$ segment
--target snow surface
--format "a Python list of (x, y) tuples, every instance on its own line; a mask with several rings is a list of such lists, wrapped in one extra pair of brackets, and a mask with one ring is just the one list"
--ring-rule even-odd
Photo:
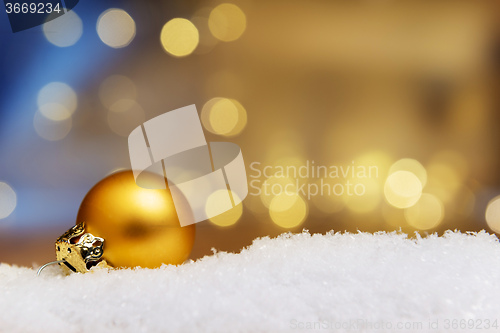
[(326, 331), (341, 328), (345, 331), (429, 331), (430, 322), (437, 331), (451, 330), (451, 320), (473, 320), (468, 323), (484, 326), (485, 320), (500, 320), (500, 245), (496, 237), (487, 233), (467, 234), (448, 232), (442, 237), (434, 235), (423, 238), (409, 239), (405, 234), (395, 233), (332, 233), (321, 235), (304, 232), (300, 234), (285, 234), (275, 239), (261, 238), (238, 254), (220, 253), (178, 266), (164, 266), (158, 269), (99, 270), (92, 273), (63, 276), (57, 266), (48, 267), (37, 279), (35, 269), (0, 264), (0, 332), (231, 332)]

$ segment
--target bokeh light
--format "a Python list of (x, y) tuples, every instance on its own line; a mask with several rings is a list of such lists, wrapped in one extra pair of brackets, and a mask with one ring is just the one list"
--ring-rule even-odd
[[(208, 219), (214, 224), (218, 226), (225, 227), (230, 226), (236, 223), (242, 214), (242, 205), (241, 203), (226, 211), (224, 211), (227, 206), (228, 200), (234, 201), (235, 200), (239, 201), (237, 194), (229, 190), (217, 190), (211, 194), (208, 198), (206, 203), (205, 208), (207, 215), (214, 216)], [(230, 199), (232, 196), (233, 200)]]
[(234, 129), (238, 122), (238, 110), (236, 106), (230, 100), (226, 99), (222, 99), (216, 103), (211, 109), (210, 115), (209, 117), (211, 128), (217, 133), (224, 135), (228, 133)]
[(416, 204), (404, 210), (404, 215), (406, 220), (408, 224), (419, 230), (426, 230), (434, 228), (440, 224), (444, 217), (444, 206), (442, 202), (436, 196), (427, 193), (423, 193), (419, 199)]
[(406, 158), (397, 161), (391, 166), (389, 170), (389, 175), (397, 171), (409, 171), (416, 175), (419, 179), (423, 188), (427, 182), (427, 173), (425, 169), (420, 162), (414, 159)]
[(228, 191), (220, 190), (211, 194), (207, 200), (207, 204), (206, 208), (208, 212), (215, 206), (218, 211), (221, 207), (219, 206), (221, 202), (224, 202), (223, 198), (227, 197), (228, 193), (232, 196), (234, 201), (240, 202), (241, 203), (228, 210), (216, 216), (209, 218), (209, 221), (218, 226), (223, 227), (227, 227), (235, 224), (239, 220), (242, 215), (243, 210), (243, 206), (237, 194), (229, 190)]
[(108, 124), (112, 131), (121, 136), (128, 137), (132, 130), (143, 123), (144, 123), (145, 119), (145, 113), (143, 109), (135, 100), (129, 99), (121, 99), (114, 103), (109, 109), (107, 120)]
[(360, 165), (369, 166), (376, 166), (378, 170), (377, 179), (382, 180), (387, 176), (387, 172), (389, 169), (393, 161), (393, 157), (388, 153), (384, 151), (378, 150), (369, 151), (364, 153), (360, 155), (355, 158), (356, 164)]
[(125, 76), (121, 75), (111, 75), (104, 80), (101, 84), (99, 88), (99, 98), (101, 102), (106, 108), (110, 108), (114, 103), (121, 99), (136, 99), (137, 95), (137, 90), (136, 86), (133, 81), (129, 78)]
[(36, 111), (34, 118), (33, 123), (36, 133), (42, 138), (48, 141), (58, 141), (63, 139), (69, 134), (71, 130), (73, 125), (72, 118), (70, 117), (59, 120), (53, 120), (44, 116), (40, 111)]
[[(59, 47), (68, 47), (73, 45), (81, 38), (83, 31), (82, 19), (72, 10), (58, 17), (43, 24), (43, 32), (47, 40), (51, 43)], [(57, 14), (54, 12), (48, 16), (50, 20), (51, 16)]]
[(38, 93), (37, 104), (40, 111), (45, 117), (51, 120), (58, 121), (64, 120), (70, 117), (75, 112), (78, 103), (75, 91), (67, 84), (60, 82), (51, 82), (43, 87)]
[(293, 228), (299, 226), (306, 219), (308, 212), (307, 204), (301, 196), (297, 194), (290, 195), (284, 192), (283, 192), (273, 198), (270, 204), (269, 209), (270, 217), (275, 224), (283, 228)]
[(486, 221), (489, 227), (495, 232), (500, 233), (500, 196), (498, 196), (494, 198), (488, 203), (485, 215)]
[(237, 100), (217, 97), (206, 102), (201, 111), (201, 119), (205, 128), (212, 133), (227, 136), (234, 136), (239, 134), (245, 128), (247, 121), (247, 114), (245, 109)]
[(396, 171), (388, 176), (384, 188), (384, 192), (387, 202), (397, 208), (407, 208), (413, 206), (419, 199), (422, 193), (422, 185), (418, 177), (410, 171)]
[(197, 48), (199, 41), (199, 34), (198, 30), (194, 24), (188, 20), (183, 18), (174, 18), (165, 24), (162, 29), (160, 37), (161, 43), (166, 52), (177, 57), (182, 57), (190, 54)]
[(64, 106), (60, 104), (56, 103), (50, 103), (40, 106), (39, 111), (47, 118), (54, 121), (61, 121), (67, 119), (71, 116), (71, 112)]
[(227, 3), (223, 3), (213, 9), (210, 14), (208, 24), (210, 30), (214, 37), (222, 41), (227, 42), (238, 40), (244, 32), (246, 28), (246, 17), (243, 11), (236, 5)]
[(17, 203), (17, 197), (15, 191), (9, 185), (4, 182), (0, 182), (0, 219), (3, 219), (7, 217), (12, 214), (16, 207)]
[(214, 47), (219, 41), (211, 33), (209, 29), (208, 22), (208, 18), (212, 9), (205, 7), (198, 9), (192, 17), (191, 22), (197, 27), (199, 34), (199, 44), (193, 53), (200, 54), (205, 54), (211, 51)]
[(273, 198), (283, 193), (290, 194), (296, 194), (297, 189), (296, 187), (296, 183), (293, 179), (286, 177), (281, 177), (271, 176), (262, 183), (260, 195), (261, 200), (265, 207), (269, 208)]
[(210, 120), (210, 116), (212, 108), (216, 103), (224, 99), (224, 98), (220, 97), (216, 97), (209, 100), (204, 104), (200, 113), (200, 118), (205, 129), (212, 133), (217, 134), (212, 127)]
[(135, 22), (131, 16), (128, 13), (121, 9), (111, 8), (101, 14), (98, 19), (96, 27), (97, 32), (101, 40), (107, 45), (113, 48), (122, 48), (128, 46), (134, 38), (136, 34), (136, 27)]

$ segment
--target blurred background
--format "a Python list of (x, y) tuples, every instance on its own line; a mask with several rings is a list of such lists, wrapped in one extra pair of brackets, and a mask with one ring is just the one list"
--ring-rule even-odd
[[(198, 223), (193, 259), (212, 253), (210, 249), (238, 251), (260, 236), (275, 236), (284, 232), (370, 231), (401, 231), (415, 235), (452, 230), (500, 232), (500, 115), (498, 111), (499, 58), (498, 9), (494, 1), (305, 1), (291, 0), (261, 1), (81, 1), (72, 11), (44, 25), (13, 34), (6, 14), (0, 12), (0, 262), (30, 266), (54, 260), (53, 241), (74, 224), (81, 200), (94, 184), (116, 170), (131, 168), (126, 138), (132, 129), (155, 116), (186, 105), (196, 104), (208, 141), (231, 141), (241, 146), (251, 187), (243, 204), (213, 220)], [(329, 168), (374, 166), (378, 172), (370, 177), (349, 176), (341, 177), (283, 174), (278, 171), (314, 165)], [(314, 194), (299, 190), (302, 184), (312, 189), (319, 184), (344, 185), (362, 184), (363, 194), (332, 193)], [(289, 193), (269, 190), (286, 187)]]

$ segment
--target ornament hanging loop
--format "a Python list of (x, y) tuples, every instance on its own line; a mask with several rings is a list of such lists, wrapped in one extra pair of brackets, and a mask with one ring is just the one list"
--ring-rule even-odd
[(50, 265), (62, 263), (65, 261), (63, 260), (55, 260), (57, 261), (50, 262), (45, 264), (38, 269), (37, 273), (37, 277), (41, 275), (40, 274), (44, 268), (45, 269), (48, 266)]

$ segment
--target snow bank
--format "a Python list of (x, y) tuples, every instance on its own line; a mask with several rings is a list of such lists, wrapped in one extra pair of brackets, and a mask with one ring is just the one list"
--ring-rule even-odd
[(238, 254), (220, 253), (178, 266), (164, 266), (159, 269), (103, 270), (88, 274), (60, 275), (59, 267), (48, 267), (38, 279), (35, 269), (0, 264), (0, 332), (189, 332), (326, 331), (340, 328), (345, 331), (375, 330), (380, 331), (444, 331), (468, 324), (485, 326), (487, 320), (492, 326), (500, 315), (500, 245), (496, 237), (487, 233), (467, 234), (448, 232), (442, 237), (432, 236), (414, 239), (398, 233), (370, 233), (313, 235), (305, 232), (301, 234), (285, 234), (275, 239), (263, 238), (254, 241), (253, 245)]

